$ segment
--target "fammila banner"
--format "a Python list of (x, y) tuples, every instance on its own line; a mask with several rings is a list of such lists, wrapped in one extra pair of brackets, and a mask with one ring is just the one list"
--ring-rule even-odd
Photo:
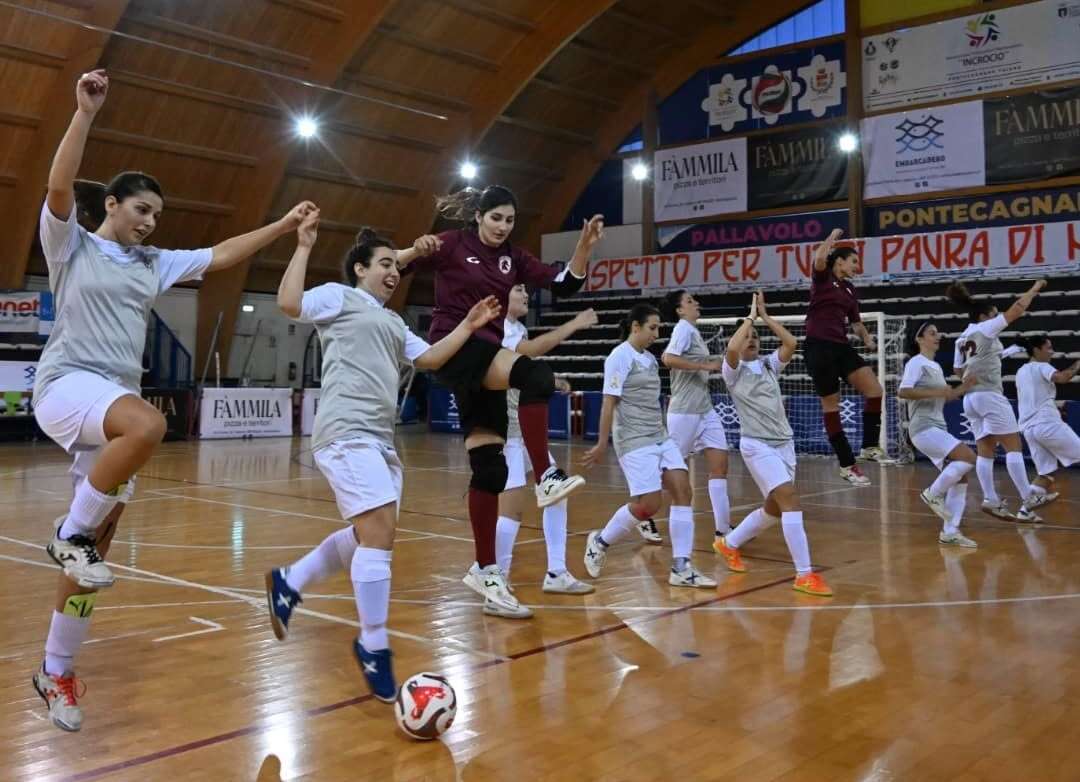
[[(1080, 87), (1063, 89), (1042, 91), (983, 101), (987, 184), (994, 184), (1031, 181), (1080, 174)], [(1072, 44), (1080, 51), (1080, 37)]]

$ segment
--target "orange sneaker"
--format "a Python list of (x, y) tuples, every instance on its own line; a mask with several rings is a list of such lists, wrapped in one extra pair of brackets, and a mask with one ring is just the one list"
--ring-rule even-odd
[(813, 596), (826, 597), (832, 597), (833, 591), (822, 578), (819, 574), (813, 572), (796, 578), (793, 584), (793, 590)]
[(714, 539), (713, 547), (715, 552), (724, 558), (728, 570), (738, 573), (743, 573), (747, 572), (747, 568), (743, 562), (739, 551), (735, 548), (729, 547), (726, 543), (725, 538), (721, 536)]

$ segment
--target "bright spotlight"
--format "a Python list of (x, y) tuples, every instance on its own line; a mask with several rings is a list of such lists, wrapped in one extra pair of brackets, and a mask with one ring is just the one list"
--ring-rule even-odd
[(245, 313), (251, 313), (255, 311), (254, 305), (244, 304), (241, 309)]
[(858, 139), (853, 133), (844, 133), (838, 140), (838, 146), (841, 151), (845, 153), (851, 153), (858, 147)]
[(631, 170), (631, 174), (634, 180), (638, 181), (642, 181), (646, 179), (648, 175), (648, 169), (646, 165), (641, 162), (634, 164)]
[(318, 124), (313, 118), (305, 116), (298, 119), (296, 125), (296, 131), (299, 136), (304, 139), (308, 139), (312, 138), (317, 134), (318, 128)]
[(471, 162), (464, 162), (460, 168), (460, 176), (466, 180), (472, 180), (477, 176), (478, 170), (476, 165)]

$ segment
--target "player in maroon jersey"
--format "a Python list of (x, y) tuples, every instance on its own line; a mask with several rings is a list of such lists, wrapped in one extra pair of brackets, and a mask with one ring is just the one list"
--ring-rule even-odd
[[(507, 467), (502, 451), (508, 431), (506, 388), (520, 389), (519, 418), (522, 436), (537, 479), (536, 494), (540, 508), (558, 502), (585, 483), (581, 476), (569, 476), (548, 460), (548, 401), (555, 390), (554, 374), (546, 363), (502, 348), (503, 321), (499, 319), (476, 331), (462, 349), (436, 374), (439, 381), (451, 389), (456, 398), (472, 472), (469, 493), (469, 514), (474, 534), (477, 561), (465, 577), (465, 583), (485, 598), (485, 613), (522, 619), (532, 615), (510, 592), (495, 559), (495, 535), (498, 513), (498, 497), (507, 482)], [(418, 238), (411, 249), (398, 251), (398, 268), (432, 267), (436, 272), (435, 301), (430, 338), (436, 340), (453, 330), (475, 303), (488, 295), (495, 295), (505, 311), (511, 289), (522, 282), (530, 288), (549, 288), (558, 296), (572, 295), (584, 285), (590, 253), (603, 235), (603, 218), (600, 214), (584, 222), (573, 258), (562, 272), (509, 242), (516, 215), (517, 199), (509, 189), (493, 185), (482, 191), (470, 188), (440, 199), (437, 206), (444, 217), (464, 223), (464, 228)]]
[(853, 247), (834, 247), (842, 232), (836, 228), (815, 252), (809, 303), (805, 324), (804, 358), (816, 392), (821, 400), (826, 432), (840, 463), (842, 477), (857, 487), (871, 484), (859, 468), (842, 426), (839, 410), (841, 381), (845, 380), (866, 398), (863, 415), (863, 445), (859, 455), (862, 460), (882, 461), (887, 457), (878, 442), (880, 432), (882, 388), (874, 373), (848, 341), (847, 332), (849, 325), (870, 350), (876, 349), (875, 341), (862, 322), (856, 292), (850, 279), (859, 273), (860, 258)]

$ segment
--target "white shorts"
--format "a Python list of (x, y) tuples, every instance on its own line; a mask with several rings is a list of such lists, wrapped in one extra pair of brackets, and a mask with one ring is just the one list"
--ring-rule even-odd
[(1059, 461), (1065, 468), (1080, 461), (1080, 437), (1065, 421), (1054, 423), (1037, 424), (1026, 429), (1023, 434), (1028, 443), (1031, 455), (1039, 476), (1049, 475), (1057, 470)]
[(674, 441), (669, 438), (658, 444), (641, 447), (619, 457), (619, 462), (628, 486), (631, 498), (662, 490), (662, 471), (667, 470), (688, 470), (687, 465)]
[(403, 481), (402, 466), (393, 448), (371, 440), (359, 439), (334, 441), (313, 453), (317, 465), (333, 489), (340, 514), (346, 520), (391, 503), (400, 504)]
[(966, 394), (963, 400), (963, 410), (970, 424), (971, 430), (976, 441), (992, 435), (998, 436), (1019, 433), (1019, 428), (1015, 414), (1009, 401), (1002, 395), (992, 391), (979, 391)]
[[(101, 447), (85, 450), (76, 450), (73, 455), (74, 457), (69, 472), (72, 477), (73, 492), (77, 491), (79, 487), (87, 478), (90, 471), (100, 456)], [(134, 495), (136, 476), (132, 475), (127, 482), (118, 488), (117, 494), (118, 502), (124, 504), (130, 502)]]
[(55, 442), (70, 453), (80, 447), (92, 448), (104, 445), (108, 442), (104, 431), (104, 419), (109, 408), (119, 397), (135, 393), (97, 374), (86, 371), (76, 371), (65, 375), (52, 383), (43, 398), (35, 402), (34, 415), (40, 428)]
[(743, 461), (762, 494), (766, 498), (778, 486), (794, 481), (797, 461), (793, 441), (780, 446), (773, 446), (759, 440), (743, 436), (739, 445)]
[(939, 428), (930, 428), (919, 432), (911, 437), (913, 443), (917, 449), (931, 460), (939, 470), (943, 469), (946, 458), (961, 443), (947, 431)]
[[(527, 485), (527, 476), (533, 472), (532, 466), (530, 461), (522, 438), (513, 437), (507, 439), (504, 448), (504, 456), (508, 470), (508, 479), (504, 491), (508, 491)], [(549, 452), (549, 464), (554, 465), (555, 461), (553, 457)]]
[(728, 450), (726, 435), (721, 418), (713, 408), (703, 414), (667, 413), (667, 424), (669, 436), (676, 444), (685, 460), (691, 453), (698, 453), (707, 448)]

